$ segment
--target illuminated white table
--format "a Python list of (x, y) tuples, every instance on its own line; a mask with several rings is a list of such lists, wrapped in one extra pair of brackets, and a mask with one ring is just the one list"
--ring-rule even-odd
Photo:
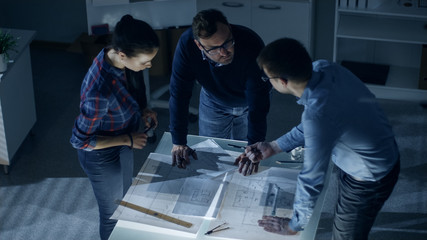
[[(164, 240), (168, 240), (172, 239), (177, 240), (204, 239), (215, 239), (215, 235), (205, 235), (204, 233), (211, 229), (210, 224), (211, 220), (206, 219), (203, 222), (197, 235), (183, 233), (175, 231), (139, 223), (121, 220), (119, 220), (109, 239), (112, 240), (120, 240), (124, 239), (129, 240), (137, 239)], [(310, 240), (315, 238), (315, 236), (325, 196), (326, 187), (324, 188), (317, 202), (312, 216), (309, 223), (304, 231), (301, 232), (300, 240)], [(282, 153), (262, 161), (261, 166), (271, 166), (297, 169), (301, 169), (302, 163), (294, 162), (296, 163), (277, 164), (276, 161), (281, 160), (290, 161), (290, 155), (286, 153)], [(165, 132), (155, 151), (156, 153), (167, 154), (169, 155), (172, 147), (171, 133)], [(229, 143), (244, 146), (247, 142), (225, 139), (211, 138), (225, 150), (236, 151), (236, 148), (228, 146)], [(200, 136), (188, 135), (188, 145), (190, 146), (204, 141), (209, 138)], [(327, 175), (327, 179), (329, 179), (332, 164), (331, 163)], [(264, 231), (260, 226), (260, 240)], [(282, 239), (287, 239), (284, 235)], [(326, 180), (325, 186), (328, 186)]]

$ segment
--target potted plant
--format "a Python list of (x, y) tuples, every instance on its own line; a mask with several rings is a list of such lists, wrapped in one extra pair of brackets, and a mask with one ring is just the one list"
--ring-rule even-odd
[(9, 51), (16, 51), (17, 42), (17, 38), (13, 36), (9, 33), (7, 32), (3, 32), (0, 28), (0, 72), (5, 72), (7, 69), (7, 64), (9, 60)]

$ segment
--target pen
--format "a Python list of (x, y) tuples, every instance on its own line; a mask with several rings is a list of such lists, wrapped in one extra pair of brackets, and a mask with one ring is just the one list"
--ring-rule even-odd
[[(229, 146), (237, 148), (244, 149), (245, 150), (247, 146), (243, 146), (232, 144), (228, 144)], [(259, 150), (257, 148), (251, 147), (251, 151), (254, 152), (258, 152)]]
[(149, 131), (155, 126), (154, 122), (152, 122), (149, 127), (145, 129), (143, 133), (147, 133)]
[(146, 133), (152, 129), (152, 126), (151, 126), (147, 128), (146, 128), (143, 133)]
[(277, 164), (294, 163), (304, 163), (301, 161), (276, 161)]
[(275, 193), (274, 196), (275, 194), (273, 201), (271, 213), (271, 216), (275, 216), (276, 215), (277, 203), (277, 199), (279, 194), (280, 188), (277, 184), (274, 184)]
[(189, 147), (189, 151), (190, 150), (188, 154), (191, 155), (196, 152), (196, 149), (193, 149)]
[(231, 227), (227, 227), (225, 228), (224, 228), (216, 230), (211, 230), (205, 233), (205, 235), (208, 235), (214, 232), (216, 232), (228, 229)]
[(226, 222), (224, 223), (219, 225), (205, 233), (205, 235), (208, 235), (214, 232), (222, 231), (223, 230), (229, 229), (231, 227), (227, 227), (219, 229), (217, 228), (221, 228), (219, 227), (226, 225), (224, 224), (228, 224)]
[(242, 149), (246, 149), (246, 147), (245, 146), (241, 146), (232, 144), (228, 144), (229, 146)]

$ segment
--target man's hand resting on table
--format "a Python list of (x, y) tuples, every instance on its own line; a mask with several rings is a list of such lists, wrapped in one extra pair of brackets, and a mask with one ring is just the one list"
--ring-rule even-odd
[(283, 235), (293, 235), (297, 234), (297, 232), (292, 230), (289, 226), (290, 219), (288, 218), (283, 218), (275, 216), (263, 216), (262, 220), (258, 220), (258, 224), (259, 226), (264, 228), (264, 230), (270, 232)]
[(192, 156), (196, 161), (198, 158), (196, 152), (192, 149), (186, 145), (175, 145), (174, 143), (172, 150), (171, 149), (172, 159), (172, 166), (178, 165), (176, 167), (181, 168), (185, 169), (188, 164), (189, 166), (190, 162), (190, 158), (188, 157)]
[(247, 175), (251, 175), (252, 173), (256, 173), (258, 172), (259, 162), (252, 162), (246, 155), (246, 153), (242, 153), (239, 157), (237, 157), (234, 163), (234, 165), (238, 165), (239, 168), (238, 169), (239, 173), (241, 173), (245, 176)]
[(237, 157), (234, 164), (239, 166), (239, 173), (241, 173), (245, 176), (253, 173), (257, 173), (259, 164), (260, 161), (276, 154), (282, 151), (278, 145), (275, 141), (271, 142), (260, 142), (247, 146), (244, 153)]

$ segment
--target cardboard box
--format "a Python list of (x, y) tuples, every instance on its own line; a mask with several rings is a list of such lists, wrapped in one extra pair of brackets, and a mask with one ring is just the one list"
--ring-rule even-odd
[(427, 90), (427, 45), (423, 45), (422, 47), (422, 51), (420, 67), (419, 85), (419, 89), (422, 89)]

